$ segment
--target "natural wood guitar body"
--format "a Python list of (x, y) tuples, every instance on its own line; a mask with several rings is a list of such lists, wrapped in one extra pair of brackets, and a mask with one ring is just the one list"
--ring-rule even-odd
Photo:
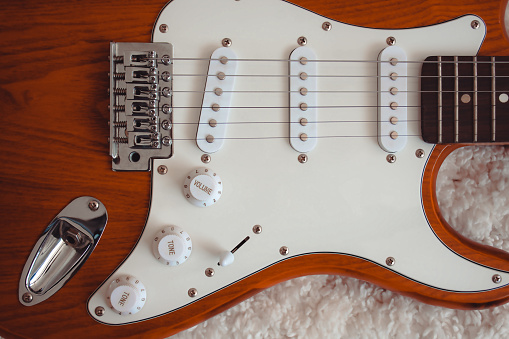
[[(213, 298), (203, 300), (186, 308), (170, 324), (165, 316), (137, 324), (118, 327), (105, 326), (94, 321), (87, 313), (85, 306), (87, 299), (94, 290), (122, 261), (134, 245), (145, 223), (150, 195), (150, 174), (145, 172), (113, 173), (108, 152), (108, 58), (110, 41), (149, 42), (153, 25), (165, 1), (126, 2), (122, 1), (50, 1), (16, 2), (4, 3), (0, 14), (2, 62), (0, 88), (2, 132), (1, 177), (2, 233), (0, 251), (1, 292), (0, 335), (8, 338), (75, 337), (89, 337), (90, 333), (110, 337), (164, 337), (192, 326), (228, 308), (267, 287), (298, 276), (314, 274), (342, 274), (366, 280), (421, 300), (456, 307), (464, 296), (437, 292), (431, 299), (424, 285), (420, 290), (408, 285), (405, 279), (382, 268), (353, 257), (324, 254), (300, 257), (285, 261), (215, 294)], [(76, 196), (92, 195), (100, 199), (108, 209), (109, 223), (98, 246), (83, 267), (69, 283), (46, 302), (33, 307), (22, 306), (18, 300), (17, 290), (20, 274), (27, 257), (43, 229), (61, 208)], [(402, 28), (435, 24), (468, 13), (480, 15), (488, 26), (487, 36), (479, 55), (509, 55), (509, 45), (505, 39), (500, 20), (505, 1), (468, 1), (360, 1), (346, 5), (337, 1), (298, 0), (293, 3), (330, 18), (357, 25), (384, 28)], [(439, 146), (434, 151), (435, 165), (427, 168), (423, 194), (428, 197), (425, 209), (436, 225), (444, 224), (433, 191), (439, 165), (456, 146)], [(455, 239), (460, 237), (449, 227), (437, 227), (437, 231), (452, 248), (467, 246), (466, 257), (474, 258), (487, 249), (464, 238), (460, 245)], [(508, 301), (502, 290), (470, 296), (470, 304), (462, 304), (464, 308), (491, 306)], [(483, 262), (508, 271), (508, 253), (490, 249), (490, 257)]]

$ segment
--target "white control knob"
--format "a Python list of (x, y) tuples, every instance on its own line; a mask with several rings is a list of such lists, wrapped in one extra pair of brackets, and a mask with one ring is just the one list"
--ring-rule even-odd
[(207, 168), (198, 168), (188, 173), (184, 182), (184, 194), (187, 200), (194, 205), (200, 207), (204, 207), (209, 206), (217, 202), (221, 196), (222, 192), (222, 182), (220, 177), (213, 171)]
[(192, 242), (189, 235), (179, 227), (175, 226), (168, 226), (159, 231), (155, 236), (152, 247), (154, 256), (161, 262), (169, 266), (176, 266), (181, 264), (189, 258), (192, 250)]
[(132, 276), (125, 275), (118, 277), (112, 281), (109, 287), (107, 299), (110, 307), (121, 315), (125, 315), (134, 314), (141, 310), (145, 303), (146, 299), (146, 290), (144, 285), (139, 280)]

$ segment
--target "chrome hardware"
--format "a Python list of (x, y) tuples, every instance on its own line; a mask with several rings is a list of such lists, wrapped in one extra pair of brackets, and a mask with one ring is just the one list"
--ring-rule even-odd
[(307, 38), (303, 36), (299, 37), (297, 41), (300, 46), (305, 46), (307, 43)]
[(332, 27), (332, 24), (329, 22), (324, 22), (322, 25), (322, 29), (326, 31), (330, 31)]
[[(167, 114), (172, 111), (172, 45), (167, 43), (110, 43), (110, 50), (110, 100), (110, 152), (113, 170), (151, 170), (151, 158), (169, 158), (172, 153), (172, 125), (171, 116), (165, 117), (165, 124), (160, 126), (160, 112)], [(163, 26), (166, 31), (168, 25), (161, 25), (159, 29), (163, 32)]]
[(260, 234), (262, 231), (262, 227), (260, 225), (257, 225), (253, 226), (253, 232), (256, 234)]
[(211, 156), (208, 154), (203, 154), (201, 157), (201, 161), (204, 163), (210, 163), (211, 159)]
[(224, 38), (222, 41), (223, 48), (224, 47), (230, 47), (232, 44), (232, 40), (229, 38)]
[(215, 273), (215, 270), (212, 268), (207, 268), (205, 271), (205, 275), (208, 277), (212, 277)]
[(392, 257), (388, 257), (386, 260), (387, 267), (388, 266), (394, 266), (395, 264), (395, 259)]
[(160, 32), (165, 33), (169, 32), (168, 31), (168, 26), (165, 24), (161, 24), (159, 27)]
[(308, 156), (305, 154), (299, 154), (298, 159), (299, 162), (302, 163), (306, 163), (308, 160)]
[(396, 41), (397, 40), (393, 37), (391, 36), (386, 39), (386, 43), (390, 46), (391, 46), (395, 45)]
[(61, 288), (75, 274), (88, 258), (97, 244), (107, 223), (107, 215), (106, 208), (95, 198), (85, 196), (73, 200), (52, 220), (39, 238), (28, 258), (22, 273), (19, 284), (19, 301), (26, 306), (35, 305), (49, 298)]
[(162, 175), (166, 174), (168, 171), (168, 170), (167, 166), (163, 165), (161, 165), (157, 168), (157, 172)]
[(395, 163), (396, 161), (396, 155), (392, 154), (388, 154), (386, 158), (387, 162), (391, 163)]
[(501, 283), (502, 279), (502, 278), (499, 274), (495, 274), (494, 276), (493, 274), (492, 281), (497, 284)]
[(101, 306), (97, 306), (99, 307), (96, 307), (95, 312), (96, 315), (99, 316), (103, 316), (105, 312), (105, 308)]
[(415, 153), (416, 157), (419, 158), (424, 158), (425, 154), (425, 151), (422, 149), (417, 149)]
[(191, 288), (188, 290), (188, 294), (190, 297), (194, 297), (193, 298), (197, 296), (198, 292), (196, 288)]
[(474, 29), (478, 29), (480, 26), (480, 22), (477, 20), (473, 20), (471, 23), (471, 27)]
[(279, 251), (281, 255), (288, 255), (289, 253), (289, 248), (286, 246), (282, 246)]

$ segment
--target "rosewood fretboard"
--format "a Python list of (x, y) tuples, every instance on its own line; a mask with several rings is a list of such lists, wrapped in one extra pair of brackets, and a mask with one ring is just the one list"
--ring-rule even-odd
[(509, 57), (441, 57), (433, 56), (427, 58), (422, 67), (421, 88), (421, 120), (422, 136), (425, 141), (431, 143), (470, 143), (509, 142)]

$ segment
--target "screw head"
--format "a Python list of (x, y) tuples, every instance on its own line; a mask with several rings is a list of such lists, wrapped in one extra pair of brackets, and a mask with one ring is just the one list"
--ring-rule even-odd
[(262, 231), (262, 227), (259, 225), (254, 225), (252, 229), (255, 234), (260, 234)]
[(196, 288), (191, 288), (188, 290), (188, 294), (190, 297), (194, 297), (193, 298), (197, 296), (198, 292)]
[(159, 165), (161, 166), (158, 166), (157, 171), (159, 174), (164, 175), (168, 172), (168, 170), (167, 166), (163, 165)]
[(210, 163), (211, 159), (211, 156), (208, 154), (203, 154), (201, 157), (201, 161), (204, 163)]
[(395, 163), (396, 161), (396, 156), (393, 154), (388, 154), (386, 158), (387, 162), (391, 163)]
[(168, 130), (170, 125), (169, 121), (168, 120), (164, 120), (161, 122), (161, 126), (164, 130)]
[(167, 136), (162, 139), (162, 144), (165, 146), (169, 146), (171, 145), (171, 141), (170, 137)]
[(281, 255), (288, 255), (289, 253), (289, 248), (286, 246), (282, 246), (279, 251)]
[(302, 163), (306, 163), (308, 160), (308, 158), (306, 154), (299, 154), (298, 159), (299, 162)]
[(386, 260), (386, 264), (389, 266), (394, 266), (395, 264), (395, 259), (392, 257), (388, 257)]
[(322, 29), (326, 31), (330, 31), (332, 27), (332, 24), (329, 22), (324, 22), (322, 25)]
[(473, 20), (471, 23), (471, 27), (474, 29), (478, 29), (480, 26), (480, 22), (477, 20)]
[(307, 38), (303, 36), (299, 37), (297, 41), (300, 46), (305, 46), (307, 43)]
[(99, 316), (103, 316), (105, 312), (105, 308), (101, 306), (97, 306), (99, 307), (96, 307), (95, 312), (96, 315)]
[(493, 274), (492, 281), (497, 284), (501, 283), (502, 279), (502, 278), (499, 274), (495, 274), (494, 276)]
[(386, 39), (386, 43), (390, 46), (395, 45), (396, 41), (396, 39), (394, 37), (390, 36)]
[(231, 47), (232, 43), (232, 40), (229, 38), (224, 38), (222, 41), (222, 45), (225, 47)]
[(29, 303), (33, 301), (33, 295), (28, 292), (27, 292), (23, 294), (22, 299), (25, 303)]
[(89, 209), (93, 211), (97, 211), (98, 210), (100, 205), (99, 206), (99, 202), (95, 200), (90, 200), (92, 201), (89, 201), (88, 205)]
[(205, 271), (205, 275), (208, 277), (212, 277), (213, 276), (215, 272), (213, 268), (207, 268)]
[(415, 153), (416, 157), (419, 158), (423, 158), (425, 155), (425, 151), (422, 149), (417, 149)]
[(159, 27), (160, 32), (165, 33), (169, 32), (168, 31), (168, 25), (164, 24), (161, 24)]

